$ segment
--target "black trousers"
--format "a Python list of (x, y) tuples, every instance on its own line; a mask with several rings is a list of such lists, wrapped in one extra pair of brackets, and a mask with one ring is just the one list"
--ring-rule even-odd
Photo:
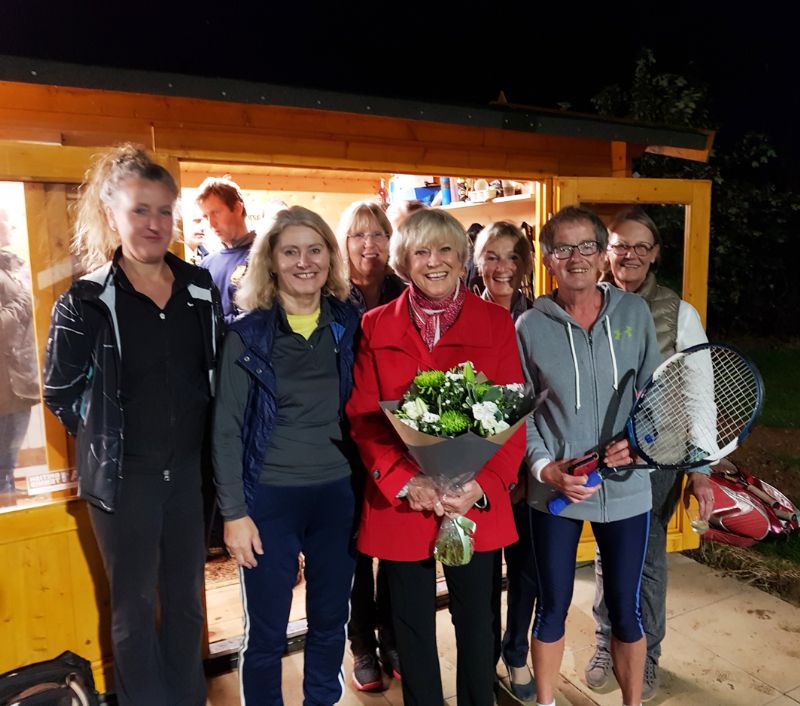
[[(433, 558), (415, 562), (384, 561), (392, 602), (392, 611), (397, 647), (403, 672), (402, 686), (404, 706), (444, 706), (436, 639), (436, 564)], [(455, 630), (457, 650), (457, 701), (460, 706), (491, 706), (494, 702), (493, 686), (494, 682), (492, 587), (496, 552), (475, 552), (470, 563), (461, 567), (443, 567), (449, 594), (449, 608)]]
[(206, 686), (201, 657), (201, 643), (204, 621), (201, 597), (204, 584), (203, 510), (199, 468), (172, 470), (171, 481), (164, 481), (160, 475), (128, 475), (123, 479), (118, 506), (113, 514), (90, 506), (91, 519), (110, 585), (115, 686), (119, 706), (205, 706)]
[[(388, 584), (383, 560), (378, 560), (377, 577), (373, 571), (374, 558), (358, 552), (350, 600), (350, 619), (348, 625), (348, 637), (350, 641), (352, 653), (357, 656), (375, 652), (379, 645), (383, 649), (395, 649), (394, 633), (392, 627), (391, 609)], [(376, 628), (378, 632), (376, 641)]]

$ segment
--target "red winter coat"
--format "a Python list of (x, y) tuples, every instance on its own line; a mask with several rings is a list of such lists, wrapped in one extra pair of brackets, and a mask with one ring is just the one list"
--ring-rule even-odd
[[(360, 551), (370, 556), (400, 561), (418, 561), (432, 556), (440, 519), (431, 512), (413, 511), (405, 500), (395, 496), (419, 470), (379, 407), (379, 400), (399, 400), (419, 370), (435, 369), (446, 370), (468, 360), (493, 382), (500, 384), (521, 383), (523, 379), (514, 326), (507, 310), (467, 292), (462, 310), (454, 324), (429, 352), (411, 321), (407, 290), (391, 303), (367, 312), (362, 319), (363, 332), (355, 362), (353, 391), (346, 408), (353, 435), (368, 473), (357, 545)], [(513, 543), (517, 538), (509, 497), (509, 486), (515, 483), (525, 446), (525, 424), (513, 436), (482, 468), (476, 478), (490, 502), (486, 510), (472, 508), (466, 516), (476, 521), (475, 551), (488, 551)]]

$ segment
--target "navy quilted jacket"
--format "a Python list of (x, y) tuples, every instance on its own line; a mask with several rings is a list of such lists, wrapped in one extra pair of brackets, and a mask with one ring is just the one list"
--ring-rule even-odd
[[(269, 309), (257, 309), (236, 320), (229, 328), (241, 337), (246, 348), (236, 362), (250, 374), (251, 380), (242, 427), (243, 457), (243, 483), (245, 498), (249, 512), (253, 512), (253, 504), (263, 462), (271, 441), (277, 410), (275, 373), (271, 361), (272, 351), (277, 323), (277, 309), (273, 307)], [(329, 296), (332, 319), (330, 324), (336, 345), (339, 374), (340, 418), (345, 420), (344, 408), (352, 389), (352, 370), (354, 359), (354, 341), (360, 317), (352, 305)]]

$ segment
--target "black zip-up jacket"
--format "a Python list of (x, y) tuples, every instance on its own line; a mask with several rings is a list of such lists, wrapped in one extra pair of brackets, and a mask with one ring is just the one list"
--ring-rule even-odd
[[(124, 412), (120, 394), (120, 364), (122, 353), (115, 305), (116, 291), (114, 276), (119, 250), (113, 261), (76, 281), (57, 301), (53, 310), (46, 350), (43, 401), (76, 439), (76, 463), (78, 471), (78, 495), (105, 511), (114, 511), (123, 471)], [(205, 363), (209, 379), (209, 394), (213, 396), (216, 359), (222, 332), (222, 314), (219, 294), (208, 271), (186, 263), (168, 252), (165, 257), (173, 269), (190, 268), (188, 291), (194, 302), (203, 333)]]

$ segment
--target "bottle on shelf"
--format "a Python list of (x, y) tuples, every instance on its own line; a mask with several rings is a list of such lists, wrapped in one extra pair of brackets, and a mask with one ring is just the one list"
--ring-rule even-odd
[(451, 181), (449, 177), (440, 177), (441, 201), (441, 205), (444, 206), (451, 204), (451, 190), (450, 183)]

